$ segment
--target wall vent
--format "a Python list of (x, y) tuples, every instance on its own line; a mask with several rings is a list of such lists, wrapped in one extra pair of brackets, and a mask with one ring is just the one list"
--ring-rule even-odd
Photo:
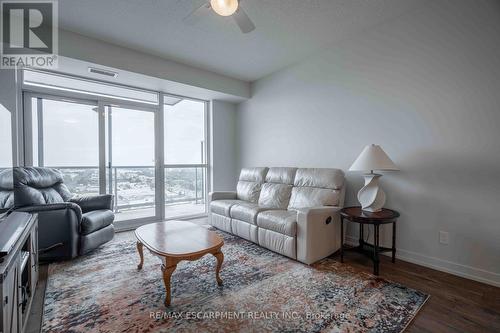
[(118, 75), (118, 73), (116, 72), (106, 70), (90, 67), (89, 66), (88, 70), (90, 73), (107, 76), (107, 77), (111, 77), (116, 78)]

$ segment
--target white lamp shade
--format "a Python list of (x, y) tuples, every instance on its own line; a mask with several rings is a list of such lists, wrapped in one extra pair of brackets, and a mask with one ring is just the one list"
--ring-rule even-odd
[(379, 145), (372, 144), (366, 146), (358, 157), (354, 162), (349, 169), (351, 171), (361, 171), (378, 170), (385, 171), (394, 170), (399, 170), (398, 168), (394, 163), (383, 150)]

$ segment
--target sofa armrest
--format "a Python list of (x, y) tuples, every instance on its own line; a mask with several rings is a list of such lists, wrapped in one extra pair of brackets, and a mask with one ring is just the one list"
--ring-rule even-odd
[(301, 209), (297, 210), (297, 260), (307, 264), (311, 264), (328, 256), (337, 251), (340, 247), (340, 213), (341, 208), (336, 206), (323, 206), (321, 207), (314, 207)]
[(209, 195), (209, 202), (217, 200), (230, 200), (238, 198), (236, 192), (226, 191), (220, 191), (218, 192), (210, 192)]
[(80, 207), (77, 204), (69, 202), (61, 203), (29, 206), (20, 208), (17, 211), (29, 212), (38, 214), (38, 235), (39, 257), (41, 261), (48, 261), (73, 258), (78, 255), (78, 250), (81, 227), (82, 212)]
[(98, 210), (112, 210), (113, 195), (109, 194), (102, 194), (104, 195), (86, 196), (76, 196), (70, 199), (69, 201), (78, 205), (81, 209), (83, 213)]
[(58, 203), (39, 205), (28, 206), (24, 207), (16, 208), (16, 211), (32, 213), (39, 213), (60, 210), (65, 210), (67, 209), (71, 211), (75, 214), (78, 221), (81, 221), (82, 217), (82, 211), (80, 207), (76, 204), (71, 202), (64, 202), (62, 203)]

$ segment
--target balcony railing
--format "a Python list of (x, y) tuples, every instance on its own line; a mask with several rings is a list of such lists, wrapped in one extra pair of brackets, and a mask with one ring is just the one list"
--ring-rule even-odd
[[(107, 169), (106, 186), (107, 192), (114, 194), (114, 211), (117, 213), (136, 210), (152, 209), (156, 206), (155, 185), (156, 178), (154, 166), (113, 166)], [(204, 204), (206, 199), (205, 194), (206, 166), (201, 165), (189, 165), (165, 166), (165, 206), (185, 204)], [(63, 173), (65, 183), (72, 193), (83, 195), (99, 194), (99, 168), (91, 166), (82, 166), (80, 167), (54, 167)]]

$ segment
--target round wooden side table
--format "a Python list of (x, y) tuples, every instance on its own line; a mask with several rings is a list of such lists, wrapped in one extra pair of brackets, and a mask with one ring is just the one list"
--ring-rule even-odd
[[(347, 207), (340, 210), (341, 222), (341, 246), (340, 250), (341, 262), (343, 262), (344, 252), (349, 250), (357, 251), (369, 256), (374, 264), (373, 275), (379, 275), (379, 252), (392, 252), (392, 262), (395, 263), (396, 245), (396, 221), (400, 214), (396, 211), (384, 208), (378, 212), (370, 212), (364, 211), (359, 207)], [(344, 247), (344, 241), (343, 237), (344, 227), (344, 220), (360, 224), (359, 238), (359, 245), (356, 247)], [(391, 222), (393, 226), (392, 235), (392, 248), (381, 247), (379, 244), (379, 227), (383, 224), (390, 224)], [(364, 241), (363, 234), (364, 225), (374, 225), (374, 244), (370, 244)]]

